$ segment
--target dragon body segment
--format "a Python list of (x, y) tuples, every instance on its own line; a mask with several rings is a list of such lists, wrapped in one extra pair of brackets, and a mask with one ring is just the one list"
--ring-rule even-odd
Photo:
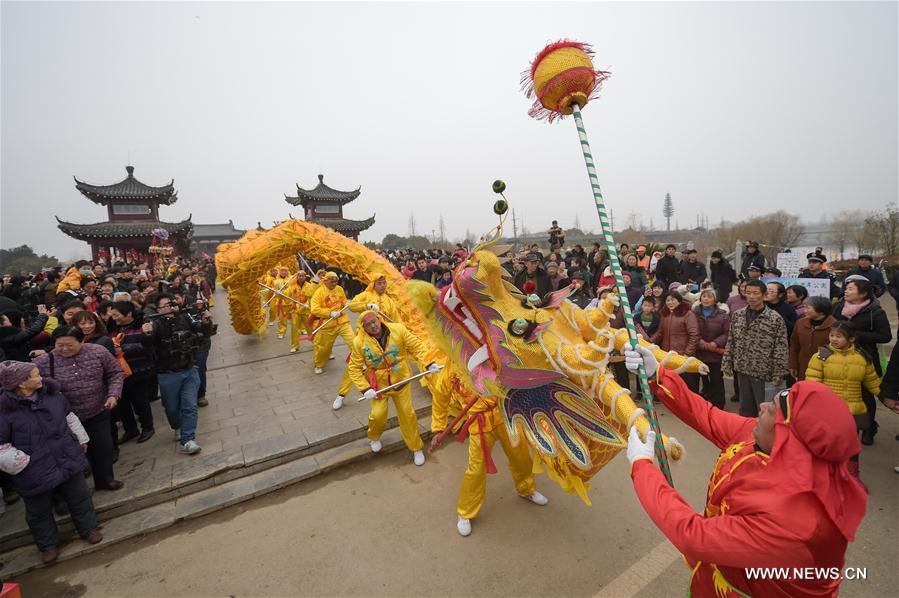
[(379, 275), (385, 276), (388, 284), (388, 294), (394, 299), (403, 324), (414, 334), (427, 344), (431, 361), (443, 361), (425, 328), (421, 315), (412, 305), (405, 289), (405, 279), (388, 260), (361, 244), (329, 228), (309, 222), (290, 218), (265, 231), (250, 231), (236, 242), (219, 245), (215, 258), (220, 283), (227, 289), (232, 326), (240, 334), (254, 334), (263, 329), (265, 324), (265, 313), (261, 306), (257, 281), (261, 280), (272, 267), (284, 263), (296, 263), (296, 254), (300, 253), (307, 257), (340, 269), (354, 277), (367, 283)]

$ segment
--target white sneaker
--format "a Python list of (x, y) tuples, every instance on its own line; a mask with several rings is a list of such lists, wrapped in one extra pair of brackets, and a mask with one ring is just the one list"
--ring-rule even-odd
[(319, 367), (315, 367), (314, 370), (314, 372), (316, 375), (321, 374), (323, 373), (323, 369)]
[(523, 496), (521, 497), (539, 506), (543, 506), (548, 504), (548, 499), (543, 495), (536, 491), (534, 493), (528, 496)]
[(282, 339), (286, 336), (282, 334), (280, 334), (276, 337), (279, 339)]
[(178, 441), (180, 440), (180, 429), (176, 429), (174, 430), (173, 431), (173, 440), (177, 442)]
[(296, 353), (298, 350), (298, 348), (292, 347), (289, 352), (290, 353)]
[(899, 466), (895, 466), (897, 467), (894, 467), (894, 471), (897, 473), (899, 473)]
[(469, 519), (466, 519), (460, 516), (457, 522), (457, 531), (461, 536), (466, 537), (471, 534), (471, 523)]
[(270, 327), (275, 325), (275, 323), (276, 322), (272, 321), (268, 323), (268, 327), (269, 325)]
[(413, 461), (416, 466), (420, 466), (424, 465), (425, 461), (425, 457), (424, 452), (420, 450), (413, 453)]
[(332, 405), (332, 409), (336, 411), (337, 410), (338, 410), (343, 406), (344, 396), (340, 395), (338, 395), (334, 401)]
[(334, 360), (335, 358), (335, 357), (333, 354), (329, 356), (329, 360)]
[(370, 441), (370, 447), (373, 453), (379, 453), (382, 447), (381, 442), (378, 440), (372, 440), (374, 441)]
[(200, 452), (201, 448), (194, 440), (189, 440), (179, 446), (179, 452), (183, 454), (192, 455)]

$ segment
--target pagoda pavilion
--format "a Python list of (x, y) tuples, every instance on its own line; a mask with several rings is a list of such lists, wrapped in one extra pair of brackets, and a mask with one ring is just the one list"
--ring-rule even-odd
[(152, 230), (161, 228), (169, 232), (168, 245), (172, 247), (174, 256), (188, 255), (189, 239), (193, 229), (190, 215), (186, 220), (175, 223), (159, 221), (158, 209), (160, 204), (168, 206), (178, 200), (172, 181), (163, 186), (155, 187), (145, 184), (134, 177), (134, 167), (129, 165), (126, 169), (127, 177), (118, 183), (100, 186), (82, 182), (75, 177), (76, 189), (87, 198), (97, 204), (106, 206), (108, 211), (108, 221), (90, 224), (79, 224), (62, 221), (57, 216), (58, 226), (66, 235), (89, 243), (92, 250), (92, 257), (95, 262), (102, 259), (108, 263), (119, 261), (149, 261)]
[(360, 195), (361, 187), (351, 191), (338, 191), (324, 184), (323, 175), (318, 174), (319, 183), (313, 190), (302, 189), (297, 183), (297, 195), (292, 197), (285, 194), (285, 199), (290, 205), (301, 206), (305, 209), (304, 219), (311, 222), (331, 228), (354, 240), (358, 240), (359, 233), (371, 227), (375, 221), (374, 215), (364, 220), (351, 220), (343, 217), (343, 206), (353, 201)]

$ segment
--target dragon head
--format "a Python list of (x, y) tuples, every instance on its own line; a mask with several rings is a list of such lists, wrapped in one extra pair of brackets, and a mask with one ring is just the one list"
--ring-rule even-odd
[(453, 282), (432, 297), (431, 308), (425, 310), (433, 316), (444, 338), (448, 339), (450, 346), (444, 348), (465, 364), (475, 387), (481, 392), (487, 392), (487, 383), (493, 383), (508, 388), (526, 389), (545, 385), (561, 378), (562, 374), (554, 370), (529, 367), (525, 365), (528, 361), (545, 363), (545, 359), (529, 360), (524, 357), (531, 353), (542, 356), (542, 350), (536, 342), (537, 335), (551, 322), (551, 318), (541, 309), (534, 307), (508, 280), (504, 280), (505, 271), (496, 255), (488, 250), (481, 250), (472, 254), (469, 259), (457, 266)]

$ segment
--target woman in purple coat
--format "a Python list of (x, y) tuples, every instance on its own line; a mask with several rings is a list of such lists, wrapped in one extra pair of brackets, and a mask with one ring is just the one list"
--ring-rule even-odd
[(90, 491), (82, 475), (86, 464), (84, 453), (90, 440), (76, 415), (71, 412), (67, 400), (59, 391), (59, 386), (54, 380), (42, 380), (38, 368), (32, 364), (15, 361), (5, 361), (0, 364), (0, 470), (10, 475), (15, 489), (24, 501), (28, 526), (45, 564), (54, 561), (58, 555), (59, 536), (53, 513), (54, 504), (53, 495), (58, 494), (66, 501), (74, 524), (80, 536), (92, 545), (104, 539), (98, 528)]
[(120, 490), (125, 484), (115, 479), (113, 473), (114, 442), (111, 429), (110, 412), (116, 405), (123, 389), (124, 374), (117, 361), (107, 349), (99, 345), (83, 343), (84, 335), (77, 326), (67, 325), (55, 329), (51, 338), (54, 349), (50, 353), (42, 355), (34, 360), (42, 376), (54, 379), (92, 439), (87, 452), (94, 480), (94, 487), (98, 490)]

